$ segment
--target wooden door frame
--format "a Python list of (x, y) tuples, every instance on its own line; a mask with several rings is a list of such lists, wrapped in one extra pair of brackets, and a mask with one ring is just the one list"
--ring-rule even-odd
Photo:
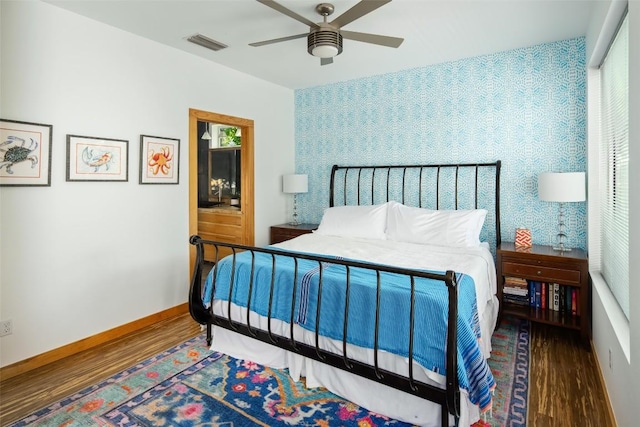
[[(189, 236), (198, 234), (198, 142), (199, 138), (197, 125), (197, 121), (203, 121), (232, 126), (240, 128), (242, 137), (241, 162), (241, 193), (240, 204), (242, 216), (242, 239), (241, 244), (254, 245), (255, 237), (255, 228), (254, 221), (255, 217), (254, 206), (254, 124), (253, 120), (236, 117), (194, 109), (189, 109)], [(192, 276), (195, 259), (195, 248), (190, 245), (190, 276)]]

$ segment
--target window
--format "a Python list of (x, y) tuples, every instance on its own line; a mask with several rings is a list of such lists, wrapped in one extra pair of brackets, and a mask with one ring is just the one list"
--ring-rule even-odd
[(625, 315), (629, 318), (629, 184), (628, 176), (629, 156), (629, 64), (628, 37), (628, 17), (625, 16), (604, 60), (600, 69), (601, 128), (602, 132), (600, 160), (600, 202), (602, 219), (601, 240), (601, 260), (602, 274)]

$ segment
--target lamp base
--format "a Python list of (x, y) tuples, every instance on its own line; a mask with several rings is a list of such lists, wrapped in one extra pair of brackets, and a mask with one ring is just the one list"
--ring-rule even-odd
[(558, 251), (562, 253), (571, 251), (571, 248), (565, 246), (566, 237), (567, 237), (564, 231), (565, 227), (564, 218), (564, 203), (560, 202), (559, 206), (558, 225), (558, 232), (556, 237), (557, 243), (553, 246), (553, 250)]
[(301, 224), (298, 220), (297, 207), (297, 194), (294, 193), (293, 198), (293, 212), (292, 219), (288, 224), (293, 226), (297, 226)]

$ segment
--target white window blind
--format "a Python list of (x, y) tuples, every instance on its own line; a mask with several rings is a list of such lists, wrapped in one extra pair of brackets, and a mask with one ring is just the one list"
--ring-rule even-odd
[(602, 137), (600, 161), (600, 174), (601, 178), (600, 199), (602, 214), (601, 247), (602, 255), (602, 274), (625, 315), (629, 318), (629, 182), (628, 178), (629, 152), (629, 88), (628, 17), (625, 17), (601, 67), (601, 121)]

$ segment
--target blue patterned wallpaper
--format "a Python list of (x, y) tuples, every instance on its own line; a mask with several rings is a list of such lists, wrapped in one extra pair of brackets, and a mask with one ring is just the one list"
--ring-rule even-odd
[[(516, 227), (531, 228), (534, 244), (553, 244), (557, 231), (558, 204), (539, 201), (537, 197), (537, 174), (546, 171), (569, 172), (586, 170), (586, 74), (584, 38), (577, 38), (425, 67), (295, 91), (296, 172), (309, 175), (309, 193), (298, 195), (299, 216), (303, 222), (318, 222), (329, 202), (329, 178), (332, 165), (473, 162), (502, 160), (501, 189), (502, 240), (513, 241)], [(566, 204), (568, 246), (586, 248), (586, 202)]]

